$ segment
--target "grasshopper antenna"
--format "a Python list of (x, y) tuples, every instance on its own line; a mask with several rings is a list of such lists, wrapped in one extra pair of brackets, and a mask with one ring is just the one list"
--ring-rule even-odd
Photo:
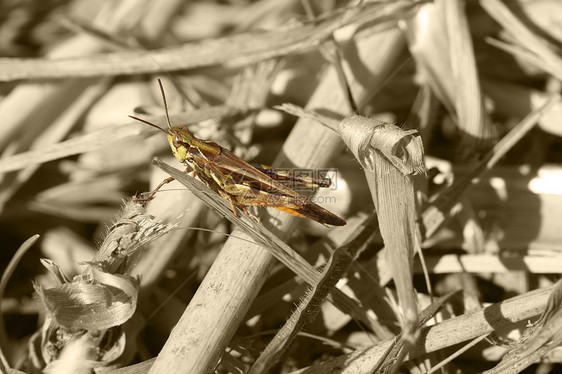
[[(175, 77), (150, 54), (149, 55), (152, 59), (161, 69), (162, 73), (163, 73), (170, 78), (177, 88), (181, 88), (181, 92), (188, 97), (190, 101), (204, 111), (209, 117), (212, 120), (224, 129), (225, 127), (219, 120), (212, 115), (202, 103), (200, 103), (194, 95), (190, 94), (188, 89)], [(225, 133), (229, 139), (230, 138), (232, 142), (238, 146), (248, 150), (248, 147), (232, 134), (225, 130)]]
[(136, 120), (146, 124), (150, 126), (154, 127), (163, 132), (167, 134), (167, 131), (156, 125), (152, 123), (137, 117), (129, 115), (128, 117), (129, 117)]
[(165, 95), (164, 88), (163, 90), (163, 85), (160, 79), (158, 79), (158, 82), (161, 92), (166, 115), (167, 123), (170, 130), (172, 128), (168, 110), (167, 101)]
[[(158, 79), (158, 81), (160, 88), (164, 105), (165, 109), (165, 111), (168, 127), (170, 129), (172, 128), (171, 123), (169, 116), (167, 102), (164, 91), (162, 83), (160, 79)], [(155, 124), (137, 117), (135, 117), (130, 115), (127, 117), (129, 117), (136, 120), (146, 124), (150, 126), (154, 127), (167, 134), (168, 132)]]

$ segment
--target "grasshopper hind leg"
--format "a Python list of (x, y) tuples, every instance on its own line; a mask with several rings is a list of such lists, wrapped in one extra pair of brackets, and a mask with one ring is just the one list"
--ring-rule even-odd
[(228, 193), (224, 192), (220, 190), (219, 192), (220, 196), (227, 200), (230, 204), (232, 210), (236, 218), (240, 218), (237, 210), (236, 207), (238, 207), (249, 217), (253, 220), (258, 223), (261, 223), (259, 219), (253, 214), (249, 211), (245, 205), (240, 204), (235, 201), (235, 196), (233, 196)]
[(258, 217), (257, 217), (248, 210), (247, 207), (242, 205), (240, 207), (247, 216), (248, 216), (257, 223), (260, 224), (262, 224), (261, 223)]
[(232, 210), (236, 218), (239, 218), (239, 215), (237, 210), (233, 199), (231, 198), (233, 197), (228, 196), (227, 199), (229, 202)]

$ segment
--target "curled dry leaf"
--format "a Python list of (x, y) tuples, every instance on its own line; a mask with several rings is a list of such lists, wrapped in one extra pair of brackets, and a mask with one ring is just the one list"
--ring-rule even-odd
[[(139, 284), (138, 279), (126, 275), (112, 274), (102, 271), (98, 265), (89, 264), (85, 274), (77, 276), (69, 283), (63, 283), (53, 288), (45, 289), (36, 284), (36, 289), (47, 313), (42, 329), (33, 335), (30, 341), (29, 348), (28, 366), (38, 370), (44, 369), (48, 372), (58, 372), (69, 365), (65, 357), (73, 362), (77, 359), (67, 358), (80, 353), (80, 369), (87, 370), (107, 366), (123, 357), (130, 339), (120, 326), (132, 317), (136, 309)], [(51, 270), (57, 265), (51, 264)]]
[(284, 104), (280, 109), (299, 116), (316, 120), (339, 132), (346, 144), (364, 168), (378, 216), (380, 230), (386, 246), (386, 257), (396, 284), (400, 303), (396, 313), (403, 318), (404, 339), (412, 342), (415, 338), (417, 314), (417, 303), (412, 282), (412, 259), (419, 245), (416, 235), (417, 230), (415, 220), (416, 215), (414, 185), (408, 176), (425, 173), (425, 167), (423, 161), (423, 144), (416, 130), (405, 131), (394, 125), (356, 115), (346, 117), (336, 128), (334, 119), (326, 117), (314, 112), (291, 105)]
[(65, 283), (55, 287), (46, 289), (40, 286), (35, 287), (48, 313), (55, 322), (65, 328), (74, 329), (101, 330), (120, 325), (129, 319), (135, 312), (139, 284), (138, 280), (129, 276), (105, 273), (98, 266), (90, 264), (86, 274), (76, 277), (69, 283)]
[[(172, 223), (164, 223), (147, 214), (142, 206), (131, 201), (125, 204), (121, 214), (109, 229), (98, 253), (92, 261), (87, 263), (83, 273), (69, 279), (55, 262), (43, 258), (42, 263), (56, 280), (56, 287), (46, 288), (36, 284), (35, 288), (46, 310), (47, 314), (42, 330), (36, 333), (31, 340), (30, 345), (29, 365), (37, 369), (49, 368), (53, 372), (58, 370), (60, 364), (54, 364), (61, 356), (64, 348), (69, 344), (75, 345), (76, 352), (95, 350), (97, 354), (85, 359), (89, 368), (105, 367), (121, 358), (131, 339), (121, 326), (132, 318), (136, 309), (140, 282), (138, 278), (127, 275), (144, 245), (174, 229), (179, 221)], [(79, 350), (75, 344), (80, 344)]]
[(423, 144), (416, 130), (404, 130), (395, 125), (355, 115), (348, 116), (340, 122), (334, 119), (313, 111), (302, 108), (292, 104), (286, 103), (275, 108), (293, 115), (313, 120), (320, 122), (331, 129), (340, 132), (343, 138), (349, 141), (349, 149), (356, 152), (355, 156), (364, 168), (372, 169), (372, 158), (367, 150), (370, 147), (381, 152), (393, 165), (405, 175), (425, 173), (426, 171), (423, 161)]
[[(26, 365), (29, 372), (62, 372), (61, 369), (70, 367), (68, 361), (69, 357), (68, 353), (80, 354), (81, 368), (91, 370), (89, 369), (107, 368), (111, 365), (115, 365), (121, 360), (126, 361), (124, 355), (130, 339), (126, 334), (126, 330), (120, 327), (116, 327), (106, 330), (96, 330), (66, 329), (56, 324), (51, 318), (47, 317), (42, 329), (33, 334), (29, 342), (29, 353)], [(70, 352), (65, 353), (70, 344)]]
[(385, 256), (395, 282), (399, 300), (399, 305), (394, 312), (402, 319), (403, 340), (409, 342), (410, 349), (417, 338), (417, 322), (418, 310), (416, 294), (413, 285), (413, 258), (415, 253), (419, 251), (419, 242), (417, 237), (415, 187), (409, 175), (426, 172), (423, 163), (423, 146), (416, 130), (404, 131), (394, 125), (354, 115), (343, 120), (340, 124), (339, 131), (344, 141), (364, 168), (366, 178), (369, 185), (379, 222), (380, 231), (385, 244)]
[(417, 130), (403, 130), (395, 125), (356, 115), (353, 115), (341, 121), (339, 130), (342, 137), (363, 167), (373, 170), (374, 163), (372, 150), (377, 150), (404, 175), (425, 173), (425, 167), (423, 161), (423, 145), (420, 137), (415, 135), (418, 134)]

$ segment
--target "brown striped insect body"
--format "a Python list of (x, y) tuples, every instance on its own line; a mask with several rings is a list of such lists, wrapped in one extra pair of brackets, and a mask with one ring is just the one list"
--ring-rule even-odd
[[(214, 142), (198, 139), (185, 127), (172, 127), (169, 116), (164, 90), (162, 84), (159, 79), (160, 87), (163, 99), (168, 127), (167, 131), (145, 120), (131, 116), (134, 119), (157, 128), (166, 134), (174, 156), (187, 167), (187, 171), (194, 174), (209, 187), (229, 202), (236, 217), (238, 217), (236, 207), (241, 209), (252, 218), (256, 219), (245, 207), (250, 206), (272, 207), (294, 215), (311, 219), (323, 224), (341, 226), (346, 223), (343, 219), (314, 203), (307, 198), (276, 180), (272, 176), (309, 186), (318, 187), (325, 187), (330, 185), (329, 179), (323, 179), (319, 180), (298, 175), (282, 170), (262, 165), (254, 166), (248, 163), (227, 149)], [(163, 181), (151, 194), (145, 201), (151, 200), (155, 194), (163, 185), (172, 181), (171, 177)]]

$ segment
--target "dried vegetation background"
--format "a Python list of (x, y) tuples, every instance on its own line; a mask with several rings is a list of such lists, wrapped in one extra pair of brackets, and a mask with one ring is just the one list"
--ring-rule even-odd
[[(555, 0), (316, 1), (52, 0), (0, 1), (0, 203), (1, 267), (0, 371), (15, 373), (209, 373), (432, 373), (546, 373), (560, 370), (562, 332), (561, 285), (557, 281), (562, 268), (562, 105), (559, 98), (562, 82), (562, 4)], [(271, 209), (256, 209), (260, 224), (243, 214), (236, 218), (226, 202), (180, 169), (162, 133), (126, 117), (134, 114), (166, 127), (157, 79), (163, 80), (173, 124), (186, 125), (200, 138), (215, 141), (249, 161), (283, 168), (328, 169), (336, 187), (317, 192), (319, 203), (347, 220), (346, 227), (327, 227)], [(145, 206), (132, 200), (133, 196), (149, 191), (170, 174), (177, 178)]]

